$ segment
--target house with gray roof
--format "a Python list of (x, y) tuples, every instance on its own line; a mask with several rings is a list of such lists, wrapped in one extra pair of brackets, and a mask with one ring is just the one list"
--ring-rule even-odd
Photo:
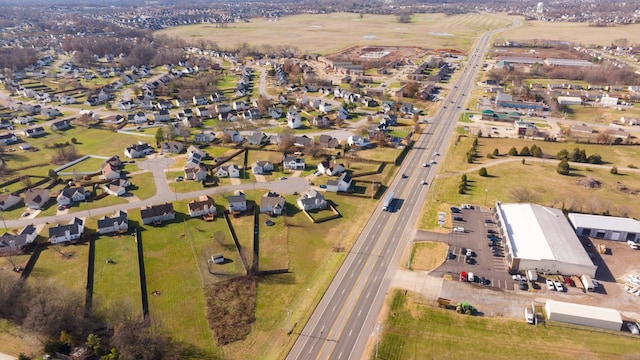
[(260, 204), (260, 213), (267, 213), (273, 215), (280, 215), (283, 213), (285, 204), (285, 198), (275, 192), (269, 191), (265, 195), (261, 197)]
[(104, 216), (98, 220), (97, 224), (98, 228), (98, 233), (101, 235), (115, 233), (124, 233), (128, 231), (128, 216), (127, 212), (123, 210), (118, 210), (112, 217)]
[(309, 190), (297, 199), (297, 204), (300, 209), (306, 211), (318, 209), (327, 209), (327, 203), (323, 195), (319, 192), (313, 189)]
[(84, 220), (76, 217), (74, 217), (69, 224), (64, 225), (58, 224), (54, 227), (49, 227), (49, 240), (51, 244), (55, 244), (64, 242), (68, 242), (80, 239), (83, 233), (84, 229)]
[(164, 203), (166, 204), (146, 206), (141, 208), (141, 216), (143, 224), (147, 225), (150, 224), (158, 224), (175, 219), (175, 212), (172, 203)]
[(27, 225), (17, 234), (13, 234), (6, 232), (0, 237), (0, 253), (11, 253), (21, 251), (23, 247), (34, 242), (38, 234), (37, 229), (32, 225)]

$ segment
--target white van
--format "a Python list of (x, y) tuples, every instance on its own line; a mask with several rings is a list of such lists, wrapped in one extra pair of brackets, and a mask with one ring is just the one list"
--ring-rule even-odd
[(468, 282), (475, 282), (475, 278), (473, 272), (468, 272)]
[(638, 243), (637, 243), (633, 241), (629, 240), (628, 242), (627, 240), (627, 243), (632, 249), (637, 250), (639, 247)]

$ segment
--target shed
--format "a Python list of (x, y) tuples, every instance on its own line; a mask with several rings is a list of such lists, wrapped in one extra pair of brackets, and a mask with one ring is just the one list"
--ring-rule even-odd
[(611, 330), (620, 331), (623, 323), (620, 313), (618, 310), (608, 308), (563, 302), (551, 300), (547, 300), (545, 307), (546, 315), (549, 320), (569, 323), (606, 329)]

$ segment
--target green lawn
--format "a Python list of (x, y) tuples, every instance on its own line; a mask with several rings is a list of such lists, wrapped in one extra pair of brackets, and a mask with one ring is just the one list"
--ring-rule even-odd
[[(461, 359), (465, 358), (484, 359), (511, 359), (519, 357), (530, 359), (580, 359), (589, 358), (598, 359), (633, 358), (637, 353), (637, 338), (620, 332), (612, 332), (589, 328), (576, 327), (561, 323), (549, 323), (545, 325), (532, 326), (523, 321), (462, 315), (452, 310), (447, 310), (424, 304), (425, 299), (418, 299), (412, 294), (405, 296), (401, 291), (393, 291), (390, 297), (390, 315), (383, 325), (379, 343), (378, 358), (391, 360), (398, 359)], [(375, 359), (375, 353), (371, 353), (368, 358)]]
[[(42, 251), (29, 278), (30, 281), (42, 280), (47, 281), (53, 280), (59, 285), (71, 290), (76, 291), (80, 294), (84, 295), (86, 288), (88, 253), (89, 246), (88, 243), (76, 245), (56, 245), (50, 246)], [(49, 234), (46, 228), (42, 234)], [(59, 250), (63, 255), (59, 254)]]
[[(94, 287), (93, 300), (97, 310), (104, 311), (110, 321), (118, 320), (117, 316), (124, 310), (129, 310), (132, 316), (142, 318), (141, 299), (138, 262), (135, 238), (130, 235), (116, 235), (114, 236), (101, 236), (95, 243)], [(107, 259), (111, 259), (113, 263), (107, 263)]]

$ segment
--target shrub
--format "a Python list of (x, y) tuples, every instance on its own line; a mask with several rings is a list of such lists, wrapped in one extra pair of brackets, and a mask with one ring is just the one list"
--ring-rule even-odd
[(515, 147), (513, 147), (509, 150), (508, 155), (511, 156), (517, 156), (518, 154), (518, 152)]
[(488, 176), (487, 168), (483, 167), (479, 169), (479, 172), (478, 172), (480, 176), (484, 177)]
[(495, 157), (499, 156), (499, 151), (497, 148), (493, 150), (493, 156), (497, 156)]
[(570, 172), (570, 167), (567, 159), (564, 159), (560, 161), (557, 168), (557, 172), (562, 175), (568, 175)]
[(618, 174), (618, 170), (617, 167), (613, 167), (610, 169), (610, 173), (616, 175)]

